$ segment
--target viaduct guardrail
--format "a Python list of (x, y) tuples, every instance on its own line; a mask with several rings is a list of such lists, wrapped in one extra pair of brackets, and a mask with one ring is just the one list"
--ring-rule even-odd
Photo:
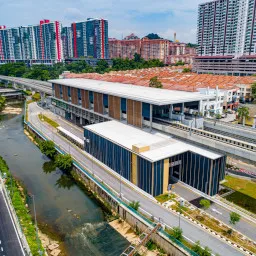
[(51, 95), (52, 94), (51, 83), (43, 81), (30, 79), (22, 78), (15, 77), (5, 76), (0, 75), (0, 80), (13, 83), (14, 87), (17, 85), (19, 86), (28, 88), (33, 90)]
[(199, 129), (193, 128), (180, 124), (171, 124), (157, 123), (153, 123), (153, 128), (158, 130), (163, 131), (188, 141), (192, 141), (198, 144), (208, 148), (232, 155), (237, 156), (247, 161), (255, 163), (256, 161), (256, 145), (248, 142), (242, 141), (229, 137)]

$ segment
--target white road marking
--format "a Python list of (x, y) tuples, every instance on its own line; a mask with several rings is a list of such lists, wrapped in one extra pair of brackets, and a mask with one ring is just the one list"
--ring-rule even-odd
[(1, 247), (1, 251), (3, 251), (3, 247)]

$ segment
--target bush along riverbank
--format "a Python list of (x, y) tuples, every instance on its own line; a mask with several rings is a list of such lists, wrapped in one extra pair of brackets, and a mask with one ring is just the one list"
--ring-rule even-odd
[(10, 192), (10, 197), (21, 227), (23, 232), (26, 237), (30, 249), (33, 256), (39, 256), (41, 251), (43, 253), (40, 255), (45, 255), (44, 249), (40, 240), (37, 235), (36, 228), (29, 211), (26, 200), (27, 199), (25, 190), (22, 186), (20, 182), (12, 176), (6, 163), (4, 159), (0, 155), (0, 168), (1, 174), (5, 176), (5, 184), (7, 188)]
[(45, 141), (39, 138), (29, 131), (25, 130), (25, 134), (29, 137), (32, 142), (40, 148), (41, 152), (51, 159), (55, 167), (56, 167), (63, 171), (64, 175), (68, 177), (70, 181), (75, 183), (84, 193), (92, 199), (96, 200), (99, 205), (103, 211), (106, 221), (109, 222), (119, 218), (119, 217), (112, 209), (112, 207), (93, 191), (90, 188), (83, 180), (79, 174), (73, 169), (73, 161), (71, 155), (67, 154), (67, 155), (58, 154), (53, 141)]

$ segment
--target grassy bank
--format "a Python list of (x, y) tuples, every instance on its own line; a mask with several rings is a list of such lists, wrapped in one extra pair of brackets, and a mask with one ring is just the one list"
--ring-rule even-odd
[(243, 179), (231, 176), (226, 176), (225, 179), (227, 181), (222, 184), (232, 189), (239, 192), (244, 194), (255, 199), (256, 199), (256, 192), (255, 194), (256, 188), (256, 182), (251, 181), (246, 179)]
[(256, 192), (255, 194), (256, 188), (256, 182), (250, 181), (252, 180), (243, 179), (235, 177), (230, 176), (226, 176), (225, 178), (226, 182), (223, 185), (234, 190), (235, 192), (225, 197), (228, 201), (232, 202), (237, 205), (255, 214), (256, 214)]
[(50, 125), (55, 128), (59, 127), (59, 124), (46, 116), (42, 114), (40, 114), (38, 115), (41, 121), (45, 121), (46, 122)]
[(42, 246), (41, 241), (37, 241), (36, 228), (33, 222), (32, 217), (29, 213), (29, 209), (26, 206), (26, 196), (24, 190), (17, 180), (15, 180), (12, 176), (6, 163), (2, 157), (0, 157), (0, 169), (2, 173), (2, 174), (6, 173), (6, 184), (7, 188), (10, 192), (11, 200), (20, 223), (22, 230), (26, 237), (29, 246), (33, 256), (35, 256), (39, 255), (39, 249), (43, 252), (44, 250)]

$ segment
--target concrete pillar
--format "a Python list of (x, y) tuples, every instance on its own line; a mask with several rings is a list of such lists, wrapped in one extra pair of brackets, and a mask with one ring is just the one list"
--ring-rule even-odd
[(201, 111), (202, 109), (202, 100), (199, 101), (198, 112), (203, 112)]
[(150, 106), (150, 131), (152, 131), (152, 120), (153, 116), (152, 118), (153, 114), (153, 107), (151, 103)]
[(80, 119), (80, 125), (84, 124), (83, 123), (82, 120), (83, 120), (81, 116)]
[(170, 105), (169, 115), (169, 119), (172, 120), (173, 106), (173, 104)]
[(43, 103), (45, 99), (45, 93), (44, 92), (40, 92), (41, 100)]
[(184, 103), (182, 103), (181, 111), (181, 115), (184, 115)]

